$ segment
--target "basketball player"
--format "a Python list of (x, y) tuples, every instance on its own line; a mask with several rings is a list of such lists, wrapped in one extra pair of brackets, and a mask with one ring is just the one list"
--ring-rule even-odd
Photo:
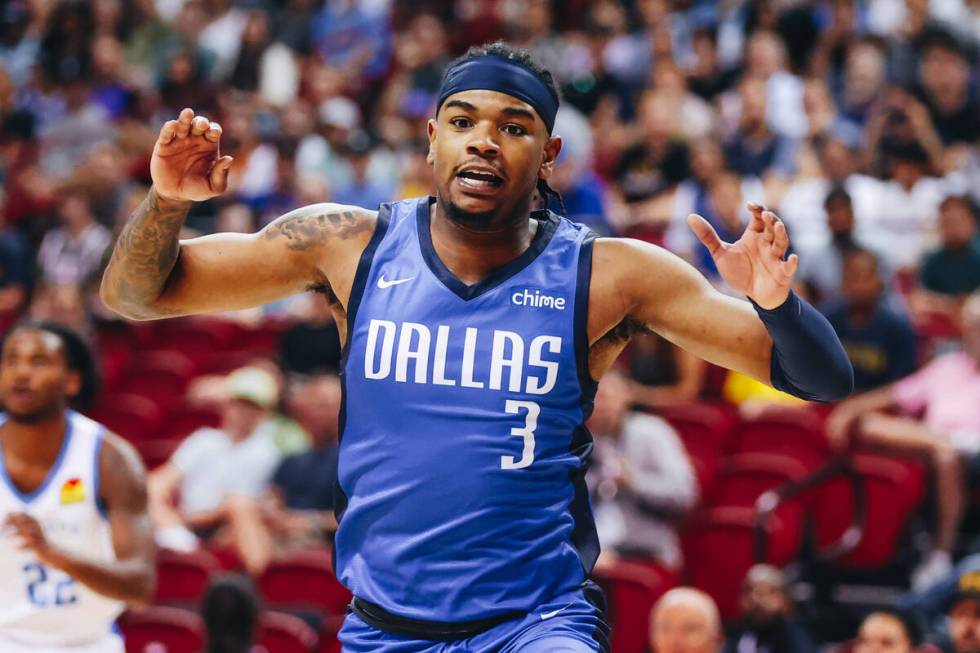
[(27, 323), (13, 328), (4, 338), (0, 360), (0, 400), (7, 413), (0, 413), (0, 514), (4, 529), (0, 537), (0, 651), (7, 653), (122, 653), (125, 646), (113, 623), (126, 604), (149, 600), (155, 583), (154, 545), (147, 515), (143, 465), (132, 447), (100, 425), (68, 408), (72, 398), (91, 394), (94, 366), (86, 346), (75, 333), (52, 323)]
[(586, 229), (531, 205), (537, 188), (545, 195), (562, 139), (551, 132), (559, 102), (553, 79), (524, 53), (496, 44), (472, 51), (448, 68), (428, 132), (437, 196), (382, 205), (379, 211), (327, 204), (298, 208), (254, 235), (218, 234), (178, 243), (178, 232), (192, 202), (213, 198), (225, 189), (232, 160), (218, 153), (221, 127), (188, 109), (163, 126), (150, 163), (154, 186), (125, 227), (103, 279), (102, 296), (108, 305), (129, 318), (146, 319), (246, 308), (311, 288), (329, 295), (345, 344), (335, 571), (356, 597), (340, 635), (345, 651), (597, 651), (606, 647), (598, 596), (586, 580), (599, 551), (583, 475), (592, 444), (585, 426), (598, 380), (635, 332), (650, 328), (699, 356), (808, 398), (832, 401), (849, 393), (853, 377), (846, 355), (826, 321), (788, 290), (797, 259), (782, 260), (788, 246), (787, 231), (772, 213), (754, 205), (752, 222), (737, 244), (722, 243), (704, 220), (690, 219), (729, 284), (753, 299), (757, 306), (718, 294), (692, 267), (658, 247), (629, 240), (596, 238)]

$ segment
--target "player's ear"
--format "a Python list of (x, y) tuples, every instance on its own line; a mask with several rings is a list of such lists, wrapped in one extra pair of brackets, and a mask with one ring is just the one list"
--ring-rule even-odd
[(437, 124), (436, 120), (430, 118), (427, 123), (427, 133), (429, 141), (429, 146), (426, 158), (427, 163), (431, 166), (434, 162), (434, 154), (433, 152), (437, 129)]
[(549, 137), (545, 144), (544, 150), (542, 156), (542, 163), (539, 169), (538, 178), (548, 180), (554, 172), (554, 167), (562, 147), (562, 141), (560, 136)]
[(66, 383), (66, 394), (69, 399), (73, 399), (77, 397), (82, 388), (82, 375), (77, 371), (69, 370), (67, 374)]

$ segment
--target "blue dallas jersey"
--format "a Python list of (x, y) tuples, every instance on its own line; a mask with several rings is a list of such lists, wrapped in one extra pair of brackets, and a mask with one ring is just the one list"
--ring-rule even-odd
[(586, 323), (593, 234), (586, 228), (547, 212), (537, 212), (538, 231), (524, 254), (478, 283), (468, 287), (454, 277), (435, 254), (430, 235), (430, 200), (422, 197), (381, 206), (376, 231), (358, 266), (348, 308), (349, 339), (343, 365), (345, 396), (341, 419), (338, 514), (341, 518), (335, 546), (337, 575), (354, 594), (403, 617), (445, 622), (479, 619), (515, 610), (527, 611), (583, 583), (599, 552), (584, 475), (593, 440), (583, 424), (591, 409), (596, 386), (588, 372)]

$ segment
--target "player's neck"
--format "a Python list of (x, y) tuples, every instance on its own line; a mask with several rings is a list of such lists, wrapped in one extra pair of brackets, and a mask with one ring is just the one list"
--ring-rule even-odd
[(8, 419), (0, 428), (0, 444), (5, 458), (14, 458), (23, 462), (40, 464), (53, 462), (61, 450), (63, 438), (67, 430), (67, 420), (64, 410), (35, 421), (25, 422)]
[(432, 208), (430, 225), (433, 247), (443, 263), (459, 280), (468, 285), (478, 282), (492, 272), (518, 257), (530, 246), (538, 227), (537, 222), (530, 219), (530, 211), (526, 209), (517, 212), (499, 225), (486, 230), (471, 229), (449, 218), (437, 199)]

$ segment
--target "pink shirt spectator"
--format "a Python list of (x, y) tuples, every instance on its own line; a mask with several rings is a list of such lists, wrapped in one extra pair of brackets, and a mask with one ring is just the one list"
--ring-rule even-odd
[(896, 383), (893, 389), (893, 397), (903, 412), (918, 413), (924, 409), (924, 420), (929, 429), (937, 434), (947, 438), (959, 449), (979, 450), (980, 444), (980, 365), (966, 353), (957, 352), (939, 356), (921, 370)]

